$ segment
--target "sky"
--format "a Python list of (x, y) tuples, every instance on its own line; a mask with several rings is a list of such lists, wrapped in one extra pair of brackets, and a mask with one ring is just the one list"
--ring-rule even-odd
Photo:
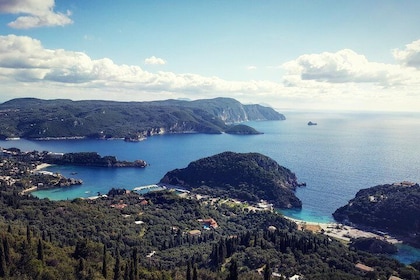
[(326, 0), (228, 0), (189, 1), (185, 0), (0, 0), (0, 102), (22, 97), (33, 97), (47, 99), (142, 101), (173, 99), (197, 99), (221, 97), (232, 97), (245, 104), (261, 104), (287, 110), (344, 110), (420, 112), (420, 0), (356, 0), (348, 1)]

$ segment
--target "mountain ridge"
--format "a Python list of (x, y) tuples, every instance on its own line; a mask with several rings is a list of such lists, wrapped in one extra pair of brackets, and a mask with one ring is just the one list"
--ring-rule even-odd
[(235, 99), (219, 97), (212, 99), (204, 99), (192, 101), (176, 100), (151, 101), (143, 102), (125, 102), (101, 100), (89, 100), (75, 101), (68, 99), (57, 99), (49, 100), (33, 98), (25, 98), (13, 99), (0, 104), (0, 137), (4, 139), (16, 137), (32, 139), (40, 139), (74, 137), (99, 138), (122, 138), (139, 139), (157, 134), (174, 133), (210, 133), (217, 134), (225, 132), (230, 124), (247, 121), (268, 120), (284, 120), (285, 116), (270, 108), (255, 104), (251, 105), (244, 105)]

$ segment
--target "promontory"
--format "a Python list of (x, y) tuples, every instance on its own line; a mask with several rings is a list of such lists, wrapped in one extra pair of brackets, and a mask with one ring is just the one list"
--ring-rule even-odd
[(161, 179), (160, 183), (173, 185), (214, 195), (231, 197), (253, 202), (261, 200), (265, 200), (271, 203), (278, 208), (300, 208), (302, 205), (301, 201), (296, 197), (294, 191), (298, 185), (296, 175), (286, 168), (281, 166), (274, 160), (264, 155), (257, 153), (244, 153), (224, 152), (219, 154), (198, 160), (190, 163), (186, 168), (173, 170), (169, 172)]
[(220, 98), (190, 101), (178, 100), (153, 101), (149, 102), (125, 102), (90, 100), (74, 101), (65, 99), (47, 100), (32, 98), (21, 98), (8, 101), (0, 105), (0, 139), (16, 138), (37, 139), (44, 139), (93, 138), (97, 139), (124, 138), (130, 141), (136, 141), (156, 134), (175, 133), (202, 133), (217, 134), (225, 132), (240, 134), (257, 134), (258, 132), (240, 127), (230, 130), (232, 124), (246, 121), (267, 120), (285, 120), (284, 116), (271, 108), (258, 105), (244, 105), (234, 99), (228, 98)]

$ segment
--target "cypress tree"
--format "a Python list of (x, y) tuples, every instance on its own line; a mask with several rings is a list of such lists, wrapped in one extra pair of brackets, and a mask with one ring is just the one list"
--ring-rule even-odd
[(107, 268), (106, 251), (106, 246), (104, 243), (103, 252), (102, 269), (102, 274), (105, 279), (107, 278)]
[(7, 237), (4, 237), (3, 242), (3, 250), (6, 263), (8, 266), (11, 262), (10, 251), (10, 247), (9, 242)]
[(31, 243), (31, 234), (29, 225), (27, 225), (26, 232), (27, 243), (30, 245)]
[(116, 249), (116, 259), (114, 269), (114, 278), (112, 279), (116, 280), (120, 280), (120, 255), (118, 249)]
[(189, 260), (187, 264), (186, 280), (192, 280), (191, 277), (191, 264)]
[(3, 248), (3, 244), (1, 242), (0, 245), (0, 277), (2, 277), (2, 278), (6, 276), (6, 262)]
[(192, 280), (198, 280), (197, 265), (194, 265), (193, 269), (193, 273)]
[(230, 263), (229, 274), (226, 280), (238, 280), (238, 268), (237, 263), (233, 258)]
[(41, 239), (38, 240), (37, 253), (37, 259), (42, 261), (44, 260), (43, 245)]
[(134, 248), (133, 251), (133, 265), (132, 265), (134, 269), (133, 268), (132, 274), (134, 274), (134, 278), (132, 279), (138, 279), (138, 261), (139, 263), (138, 257), (138, 253), (137, 248)]
[(269, 263), (267, 262), (264, 269), (264, 280), (270, 280), (271, 278), (271, 272), (272, 274), (271, 269)]
[(129, 268), (130, 270), (129, 265), (129, 264), (130, 263), (126, 262), (124, 271), (124, 275), (123, 279), (125, 280), (129, 280), (129, 273), (130, 275)]

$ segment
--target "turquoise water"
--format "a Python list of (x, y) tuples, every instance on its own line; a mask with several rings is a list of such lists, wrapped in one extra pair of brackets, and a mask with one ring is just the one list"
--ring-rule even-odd
[[(252, 136), (187, 134), (155, 136), (140, 142), (130, 143), (119, 140), (104, 140), (12, 141), (0, 141), (0, 147), (17, 147), (23, 150), (46, 150), (56, 152), (70, 152), (95, 151), (102, 155), (114, 155), (121, 160), (144, 159), (151, 165), (143, 169), (129, 168), (117, 169), (55, 166), (46, 169), (55, 172), (59, 172), (66, 176), (79, 178), (85, 181), (83, 185), (69, 188), (34, 192), (39, 198), (47, 197), (51, 199), (71, 199), (77, 197), (87, 197), (106, 192), (113, 187), (117, 187), (131, 189), (138, 186), (157, 183), (169, 170), (185, 167), (191, 161), (225, 151), (246, 152), (258, 152), (269, 156), (295, 173), (300, 182), (306, 182), (307, 186), (298, 189), (296, 193), (303, 203), (302, 211), (289, 210), (284, 213), (294, 218), (317, 222), (332, 222), (332, 213), (355, 195), (358, 190), (380, 184), (407, 181), (420, 182), (420, 113), (353, 113), (285, 112), (287, 121), (251, 122), (247, 123), (265, 134)], [(309, 120), (319, 123), (317, 126), (306, 126)], [(420, 254), (417, 250), (416, 260), (420, 260)]]

